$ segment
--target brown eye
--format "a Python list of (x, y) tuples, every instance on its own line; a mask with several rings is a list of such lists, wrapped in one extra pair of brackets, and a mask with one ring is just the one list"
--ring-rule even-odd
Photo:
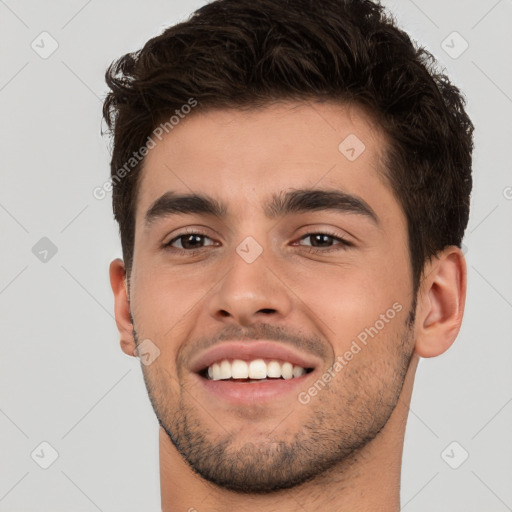
[(311, 234), (306, 237), (310, 239), (311, 246), (316, 247), (324, 247), (329, 246), (329, 247), (333, 245), (334, 238), (330, 235), (318, 233), (319, 234)]
[[(184, 250), (189, 250), (200, 249), (204, 247), (209, 245), (213, 245), (213, 241), (205, 235), (198, 233), (188, 233), (184, 234), (180, 234), (168, 242), (165, 246), (167, 248), (174, 248)], [(211, 243), (206, 243), (209, 241)]]
[(350, 242), (346, 241), (341, 237), (326, 233), (317, 233), (310, 233), (304, 236), (299, 240), (303, 241), (309, 239), (310, 243), (308, 244), (299, 244), (316, 249), (326, 248), (330, 248), (336, 245), (339, 245), (343, 247), (350, 246)]

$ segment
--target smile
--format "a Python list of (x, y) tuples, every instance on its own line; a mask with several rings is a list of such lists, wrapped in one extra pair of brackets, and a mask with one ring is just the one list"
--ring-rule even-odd
[(295, 365), (289, 361), (267, 360), (259, 358), (248, 361), (240, 359), (229, 360), (225, 359), (216, 362), (208, 366), (202, 373), (204, 377), (215, 381), (220, 380), (243, 381), (258, 381), (280, 379), (286, 380), (300, 377), (305, 374), (310, 372), (313, 368), (305, 368), (299, 365)]

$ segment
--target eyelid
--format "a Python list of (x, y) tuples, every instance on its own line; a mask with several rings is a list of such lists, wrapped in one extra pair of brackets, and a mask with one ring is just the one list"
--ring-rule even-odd
[(209, 233), (212, 231), (208, 227), (200, 225), (196, 227), (187, 226), (182, 228), (178, 228), (171, 232), (166, 234), (163, 240), (167, 240), (167, 242), (163, 242), (164, 245), (177, 238), (185, 235), (192, 234), (201, 235), (210, 238), (214, 239)]
[(317, 234), (324, 234), (338, 239), (347, 245), (355, 246), (354, 237), (345, 231), (339, 230), (334, 229), (336, 228), (322, 227), (317, 227), (307, 226), (303, 228), (308, 230), (298, 236), (298, 240), (302, 240), (303, 238)]
[(200, 247), (196, 249), (184, 249), (177, 247), (173, 247), (171, 244), (175, 242), (183, 236), (190, 235), (198, 235), (209, 239), (213, 242), (210, 246), (218, 245), (218, 242), (212, 237), (204, 232), (208, 229), (204, 227), (199, 228), (187, 227), (179, 230), (167, 239), (166, 236), (167, 241), (163, 242), (162, 245), (164, 249), (171, 249), (179, 251), (184, 251), (188, 253), (206, 248), (204, 247)]
[(332, 234), (328, 232), (324, 231), (318, 231), (316, 232), (306, 233), (299, 238), (298, 241), (299, 242), (315, 235), (326, 235), (331, 238), (337, 242), (329, 246), (325, 247), (316, 247), (312, 245), (302, 245), (299, 243), (293, 244), (300, 247), (305, 248), (309, 251), (313, 252), (326, 253), (332, 251), (339, 250), (340, 248), (345, 249), (349, 247), (353, 247), (354, 244), (342, 236)]
[(303, 235), (298, 240), (302, 240), (315, 235), (325, 235), (329, 237), (337, 240), (345, 244), (350, 245), (350, 241), (343, 237), (343, 236), (332, 234), (328, 232), (324, 231), (314, 231), (316, 232), (307, 233)]

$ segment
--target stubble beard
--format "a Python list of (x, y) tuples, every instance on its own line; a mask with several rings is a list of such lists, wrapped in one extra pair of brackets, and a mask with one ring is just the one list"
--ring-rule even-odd
[[(350, 364), (307, 405), (293, 404), (303, 414), (303, 407), (310, 407), (308, 418), (295, 433), (278, 435), (275, 426), (291, 412), (283, 411), (283, 418), (278, 418), (271, 427), (275, 432), (251, 442), (240, 442), (237, 432), (232, 432), (211, 416), (198, 409), (197, 402), (190, 397), (190, 392), (180, 383), (179, 397), (172, 397), (168, 383), (172, 377), (165, 372), (157, 374), (148, 367), (142, 367), (148, 394), (159, 423), (175, 447), (192, 469), (204, 479), (222, 488), (249, 494), (264, 494), (295, 487), (325, 475), (338, 466), (350, 466), (364, 447), (377, 437), (388, 421), (399, 399), (412, 356), (412, 338), (414, 315), (411, 311), (397, 342), (398, 352), (393, 370), (383, 378), (379, 377), (371, 366), (352, 370)], [(368, 390), (369, 379), (380, 379), (372, 391)], [(207, 421), (213, 425), (216, 432), (206, 425)], [(134, 327), (134, 336), (137, 342), (138, 337)]]

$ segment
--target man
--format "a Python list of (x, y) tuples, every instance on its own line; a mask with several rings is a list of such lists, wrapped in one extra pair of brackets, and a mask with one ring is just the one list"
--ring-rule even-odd
[(458, 89), (436, 70), (431, 55), (414, 45), (377, 4), (369, 1), (314, 0), (217, 0), (201, 8), (187, 21), (168, 29), (137, 52), (123, 56), (106, 71), (110, 90), (103, 111), (114, 138), (111, 173), (115, 219), (119, 222), (124, 261), (116, 258), (109, 270), (123, 352), (140, 358), (149, 396), (159, 421), (162, 510), (242, 511), (398, 511), (403, 438), (418, 358), (440, 355), (454, 342), (462, 322), (466, 292), (466, 264), (460, 248), (469, 213), (473, 127)]

